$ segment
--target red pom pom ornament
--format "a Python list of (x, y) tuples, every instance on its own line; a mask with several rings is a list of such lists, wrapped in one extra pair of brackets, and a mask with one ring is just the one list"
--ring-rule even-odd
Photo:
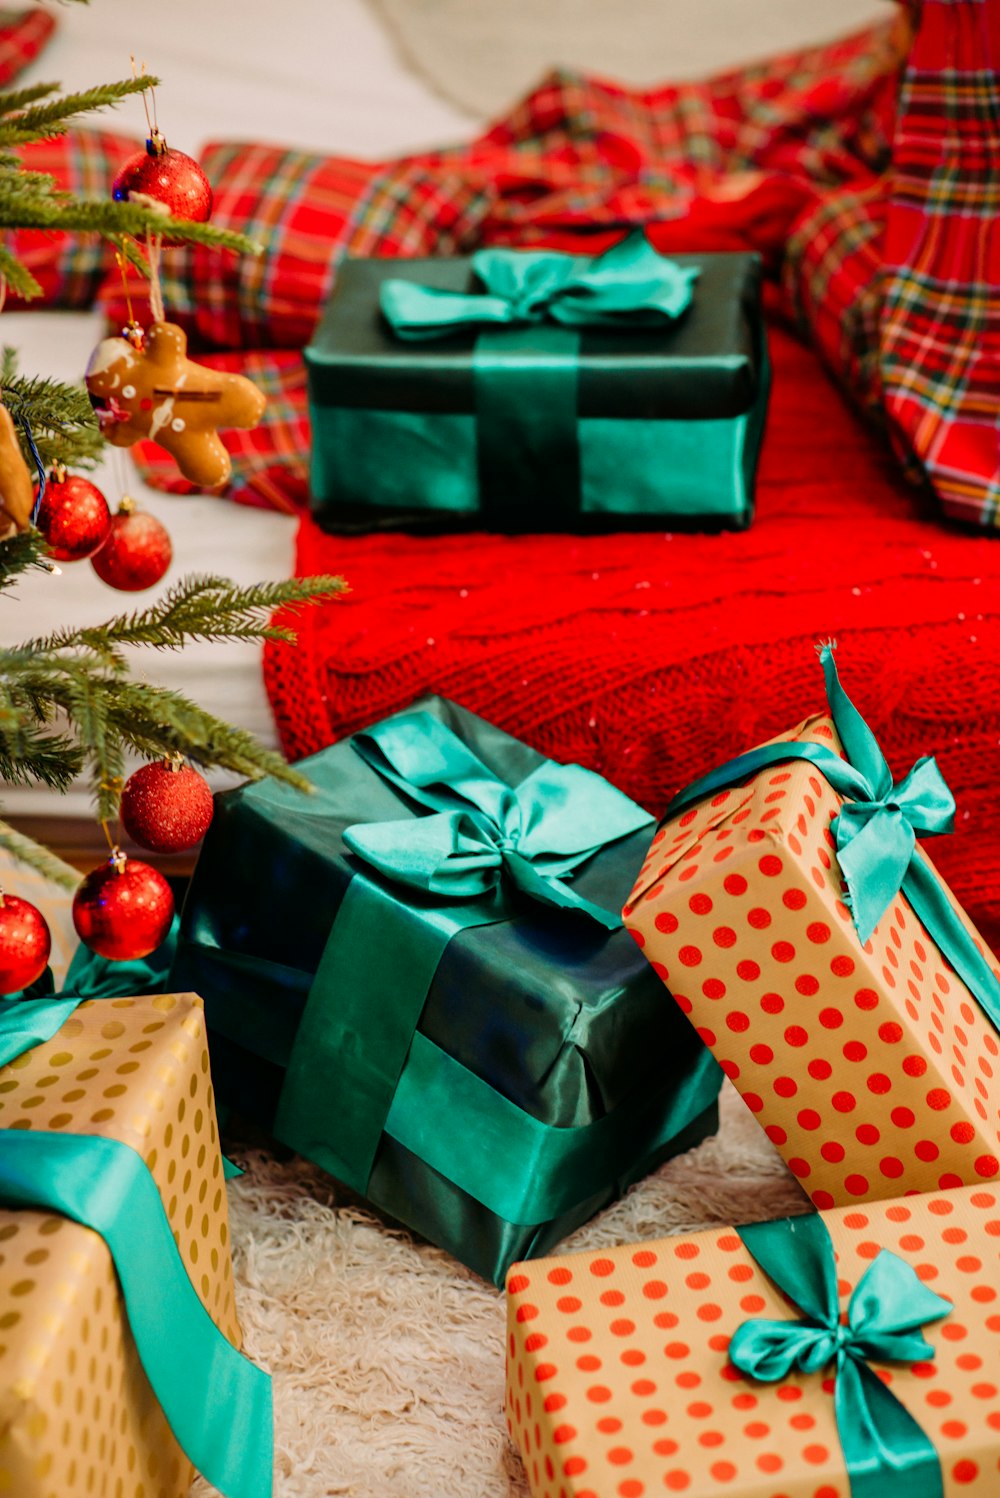
[[(161, 133), (155, 128), (147, 140), (145, 150), (136, 153), (125, 162), (115, 177), (112, 186), (112, 198), (117, 201), (135, 201), (137, 194), (161, 203), (173, 216), (199, 222), (207, 222), (211, 214), (213, 198), (211, 186), (204, 172), (194, 159), (185, 153), (170, 149)], [(166, 236), (162, 242), (166, 245), (181, 243)]]
[(214, 806), (211, 790), (203, 776), (195, 769), (177, 760), (168, 760), (144, 765), (129, 777), (122, 794), (120, 809), (121, 820), (129, 836), (143, 848), (162, 853), (173, 853), (194, 847), (202, 838), (211, 822)]
[(47, 541), (49, 555), (56, 561), (71, 562), (91, 557), (104, 544), (111, 530), (112, 518), (104, 495), (92, 482), (78, 475), (67, 475), (64, 469), (56, 467), (48, 479), (37, 513), (35, 523)]
[(129, 961), (147, 956), (159, 946), (168, 934), (174, 912), (174, 899), (169, 885), (159, 872), (139, 860), (129, 859), (116, 848), (108, 861), (87, 875), (77, 890), (72, 907), (73, 923), (82, 942), (98, 955), (113, 961)]
[(121, 591), (140, 591), (153, 586), (163, 578), (172, 561), (172, 545), (168, 531), (157, 518), (145, 511), (136, 510), (133, 500), (125, 496), (111, 522), (107, 541), (91, 559), (91, 564), (99, 577), (111, 587)]
[(0, 894), (0, 994), (16, 993), (36, 982), (44, 973), (51, 951), (51, 937), (47, 923), (39, 910), (28, 901), (12, 895)]

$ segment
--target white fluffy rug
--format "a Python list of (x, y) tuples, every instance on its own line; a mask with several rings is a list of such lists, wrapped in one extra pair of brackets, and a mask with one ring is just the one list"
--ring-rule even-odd
[[(248, 1172), (229, 1187), (239, 1304), (249, 1354), (273, 1373), (276, 1426), (276, 1498), (526, 1498), (527, 1490), (518, 1458), (508, 1442), (502, 1413), (505, 1317), (503, 1296), (442, 1252), (387, 1228), (365, 1211), (341, 1202), (329, 1176), (297, 1159), (282, 1162), (261, 1151), (245, 1152), (230, 1139), (228, 1147)], [(568, 1241), (568, 1246), (586, 1248), (800, 1211), (806, 1198), (728, 1083), (723, 1093), (720, 1135), (670, 1163)], [(191, 1498), (206, 1498), (215, 1491), (200, 1481)]]

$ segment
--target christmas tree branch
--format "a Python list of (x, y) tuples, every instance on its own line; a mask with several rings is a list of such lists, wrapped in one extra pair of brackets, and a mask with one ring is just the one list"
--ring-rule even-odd
[[(207, 767), (219, 767), (255, 780), (269, 775), (308, 791), (311, 784), (287, 764), (281, 755), (260, 745), (253, 735), (220, 719), (176, 691), (132, 679), (89, 658), (62, 657), (33, 664), (21, 648), (7, 678), (11, 700), (42, 699), (50, 709), (64, 714), (72, 723), (91, 774), (99, 816), (110, 821), (117, 813), (117, 778), (121, 776), (125, 747), (154, 760), (177, 752)], [(0, 669), (7, 671), (10, 661), (0, 657)]]
[(0, 544), (0, 591), (12, 587), (27, 569), (49, 570), (46, 562), (47, 548), (43, 537), (35, 529), (16, 533)]
[(29, 300), (42, 294), (42, 288), (34, 276), (16, 258), (4, 245), (0, 244), (0, 274), (6, 281), (10, 289), (24, 300)]
[(0, 115), (8, 116), (24, 109), (57, 92), (60, 84), (39, 82), (19, 89), (0, 90)]
[(293, 639), (293, 632), (272, 622), (271, 616), (277, 608), (302, 606), (346, 592), (346, 585), (340, 577), (310, 577), (239, 587), (226, 580), (215, 576), (192, 576), (180, 580), (152, 605), (93, 627), (64, 629), (21, 646), (31, 660), (66, 650), (91, 650), (100, 655), (130, 644), (175, 649), (192, 640), (217, 641)]
[(179, 693), (129, 680), (119, 685), (110, 714), (111, 722), (125, 744), (149, 759), (179, 753), (206, 767), (215, 766), (254, 780), (270, 776), (309, 793), (314, 789), (308, 780), (288, 765), (280, 753), (264, 748), (249, 732), (222, 721)]
[[(46, 467), (58, 461), (70, 467), (91, 467), (103, 446), (103, 441), (85, 388), (42, 377), (21, 378), (14, 373), (16, 363), (13, 349), (4, 349), (3, 400), (15, 418), (23, 415), (27, 420), (41, 460)], [(22, 435), (22, 451), (29, 462), (34, 461)]]
[(81, 881), (79, 873), (42, 845), (14, 829), (6, 821), (0, 820), (0, 847), (20, 862), (34, 869), (45, 878), (69, 891), (74, 891)]
[(245, 254), (258, 253), (261, 246), (244, 235), (212, 225), (173, 217), (135, 203), (106, 200), (81, 201), (66, 193), (44, 192), (5, 181), (0, 190), (0, 228), (30, 228), (78, 233), (95, 232), (112, 239), (125, 235), (143, 239), (147, 233)]
[[(63, 96), (43, 104), (29, 99), (25, 105), (8, 103), (8, 96), (0, 95), (0, 145), (15, 145), (52, 137), (65, 132), (69, 120), (76, 115), (114, 106), (130, 95), (143, 92), (157, 84), (159, 79), (143, 76), (106, 84)], [(56, 89), (54, 85), (38, 85), (44, 92), (35, 98), (45, 97)]]

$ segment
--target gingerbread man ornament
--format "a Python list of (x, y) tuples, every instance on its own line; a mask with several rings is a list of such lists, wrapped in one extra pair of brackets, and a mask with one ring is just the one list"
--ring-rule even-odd
[(125, 337), (108, 337), (96, 346), (87, 368), (85, 382), (104, 437), (114, 446), (127, 447), (146, 437), (155, 441), (172, 454), (182, 474), (199, 487), (213, 488), (227, 481), (231, 473), (231, 459), (218, 435), (219, 427), (253, 428), (259, 421), (267, 401), (254, 384), (243, 376), (211, 370), (187, 358), (187, 338), (180, 326), (167, 322), (153, 322), (138, 348)]
[(5, 539), (16, 531), (26, 530), (29, 526), (35, 501), (32, 477), (22, 453), (14, 421), (7, 408), (0, 404), (0, 539)]

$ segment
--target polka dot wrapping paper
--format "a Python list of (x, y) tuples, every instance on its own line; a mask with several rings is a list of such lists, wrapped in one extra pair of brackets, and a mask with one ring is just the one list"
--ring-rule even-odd
[[(777, 1384), (757, 1382), (728, 1363), (727, 1346), (737, 1327), (748, 1318), (801, 1319), (802, 1313), (768, 1278), (731, 1227), (708, 1232), (515, 1265), (508, 1278), (507, 1419), (524, 1461), (533, 1498), (648, 1498), (676, 1492), (690, 1498), (851, 1498), (834, 1414), (833, 1383), (828, 1375), (793, 1373)], [(930, 1288), (955, 1306), (948, 1318), (921, 1328), (935, 1356), (912, 1365), (872, 1365), (930, 1438), (941, 1459), (945, 1498), (986, 1498), (1000, 1490), (1000, 1190), (980, 1187), (838, 1209), (823, 1215), (837, 1255), (841, 1307), (883, 1246), (907, 1261)]]
[[(846, 904), (830, 824), (843, 803), (809, 762), (791, 761), (763, 771), (747, 784), (716, 795), (660, 827), (625, 910), (626, 925), (819, 1209), (903, 1193), (988, 1183), (1000, 1177), (1000, 1036), (928, 934), (903, 895), (895, 897), (868, 942), (862, 945)], [(811, 718), (785, 738), (815, 741), (842, 752), (830, 718)], [(948, 898), (995, 971), (997, 963), (947, 890)]]
[[(23, 1498), (180, 1498), (188, 1493), (193, 1469), (176, 1443), (142, 1369), (127, 1321), (109, 1251), (100, 1235), (56, 1214), (0, 1209), (0, 1495)], [(119, 1140), (138, 1150), (157, 1184), (190, 1280), (222, 1332), (238, 1347), (241, 1337), (235, 1309), (226, 1197), (201, 1000), (190, 994), (89, 1001), (81, 1005), (56, 1035), (0, 1070), (0, 1127), (85, 1133)]]

